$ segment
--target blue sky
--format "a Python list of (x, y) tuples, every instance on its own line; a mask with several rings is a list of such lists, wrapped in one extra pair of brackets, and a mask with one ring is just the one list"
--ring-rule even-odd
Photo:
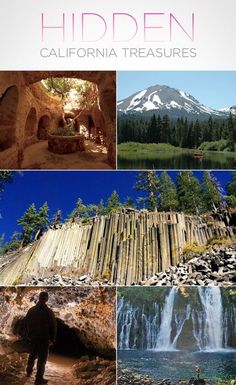
[[(0, 224), (0, 236), (3, 232), (8, 240), (15, 230), (20, 230), (17, 221), (33, 201), (38, 209), (46, 200), (50, 208), (50, 215), (53, 215), (59, 207), (62, 211), (65, 218), (73, 209), (78, 198), (82, 198), (85, 204), (100, 202), (101, 197), (105, 202), (113, 190), (117, 190), (123, 202), (128, 195), (136, 199), (139, 194), (133, 188), (138, 172), (132, 171), (26, 171), (21, 175), (15, 172), (13, 183), (6, 185), (0, 201), (0, 211), (1, 215)], [(229, 172), (220, 172), (213, 172), (224, 188), (231, 176)], [(174, 179), (177, 172), (174, 171), (169, 173)], [(193, 173), (201, 179), (202, 172)]]
[(202, 103), (208, 106), (216, 109), (236, 105), (236, 71), (154, 71), (142, 71), (144, 72), (136, 71), (122, 72), (117, 73), (117, 100), (120, 100), (131, 95), (136, 92), (156, 84), (165, 85), (182, 90), (193, 96)]

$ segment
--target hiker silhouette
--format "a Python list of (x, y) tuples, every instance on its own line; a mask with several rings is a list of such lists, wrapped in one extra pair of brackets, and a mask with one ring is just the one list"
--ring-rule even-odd
[(45, 384), (49, 381), (44, 378), (45, 367), (47, 360), (49, 347), (53, 345), (56, 339), (57, 327), (56, 319), (52, 310), (48, 307), (46, 303), (48, 300), (48, 293), (44, 291), (39, 293), (39, 299), (36, 305), (30, 308), (25, 318), (25, 324), (27, 333), (27, 337), (30, 342), (30, 353), (28, 358), (28, 362), (26, 372), (28, 377), (32, 376), (34, 364), (37, 358), (37, 370), (36, 374), (35, 385), (40, 385)]

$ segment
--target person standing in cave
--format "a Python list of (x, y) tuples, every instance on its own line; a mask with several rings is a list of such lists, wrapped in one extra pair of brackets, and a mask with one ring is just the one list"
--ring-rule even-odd
[(53, 311), (47, 306), (48, 296), (47, 292), (44, 291), (39, 293), (39, 300), (36, 305), (30, 308), (25, 318), (26, 331), (28, 339), (30, 340), (30, 346), (31, 346), (26, 372), (29, 378), (32, 374), (35, 361), (37, 358), (37, 370), (35, 382), (35, 385), (40, 385), (48, 383), (48, 380), (44, 379), (45, 367), (48, 355), (49, 347), (53, 345), (56, 339), (57, 327), (56, 320)]

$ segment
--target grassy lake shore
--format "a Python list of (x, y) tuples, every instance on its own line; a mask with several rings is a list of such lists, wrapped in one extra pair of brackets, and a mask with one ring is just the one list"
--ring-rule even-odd
[(200, 150), (176, 147), (165, 143), (149, 143), (149, 144), (133, 142), (129, 142), (125, 143), (118, 144), (118, 169), (150, 169), (154, 168), (159, 169), (236, 169), (236, 152), (212, 151), (202, 151), (204, 157), (198, 158), (193, 155)]

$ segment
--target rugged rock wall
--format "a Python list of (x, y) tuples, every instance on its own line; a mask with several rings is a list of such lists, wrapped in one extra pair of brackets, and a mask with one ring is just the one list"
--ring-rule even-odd
[(36, 83), (31, 85), (26, 85), (23, 73), (19, 72), (1, 72), (0, 76), (0, 162), (1, 168), (20, 168), (24, 155), (24, 149), (29, 145), (38, 141), (40, 137), (40, 131), (45, 128), (49, 131), (56, 128), (62, 115), (62, 106), (60, 101), (44, 92), (40, 83)]
[[(116, 348), (115, 323), (116, 316), (115, 295), (115, 288), (69, 288), (60, 289), (56, 288), (49, 288), (49, 307), (53, 310), (56, 317), (66, 325), (75, 330), (80, 341), (90, 350), (98, 354), (109, 357), (114, 357)], [(0, 291), (0, 336), (4, 339), (12, 339), (13, 335), (14, 326), (17, 320), (25, 316), (29, 308), (33, 306), (37, 302), (39, 293), (43, 289), (35, 288), (2, 288)], [(72, 354), (75, 347), (71, 346)]]
[(204, 245), (211, 238), (223, 236), (231, 237), (233, 233), (232, 228), (226, 226), (224, 222), (205, 217), (187, 216), (181, 213), (153, 213), (132, 211), (128, 213), (115, 213), (109, 216), (103, 216), (92, 219), (90, 224), (75, 223), (64, 225), (58, 229), (50, 229), (36, 242), (13, 255), (3, 257), (0, 261), (0, 284), (4, 285), (25, 283), (31, 281), (33, 277), (46, 277), (59, 272), (73, 276), (85, 273), (97, 277), (107, 278), (114, 283), (127, 285), (144, 281), (151, 277), (156, 273), (175, 265), (181, 261), (181, 255), (186, 244), (195, 244)]

